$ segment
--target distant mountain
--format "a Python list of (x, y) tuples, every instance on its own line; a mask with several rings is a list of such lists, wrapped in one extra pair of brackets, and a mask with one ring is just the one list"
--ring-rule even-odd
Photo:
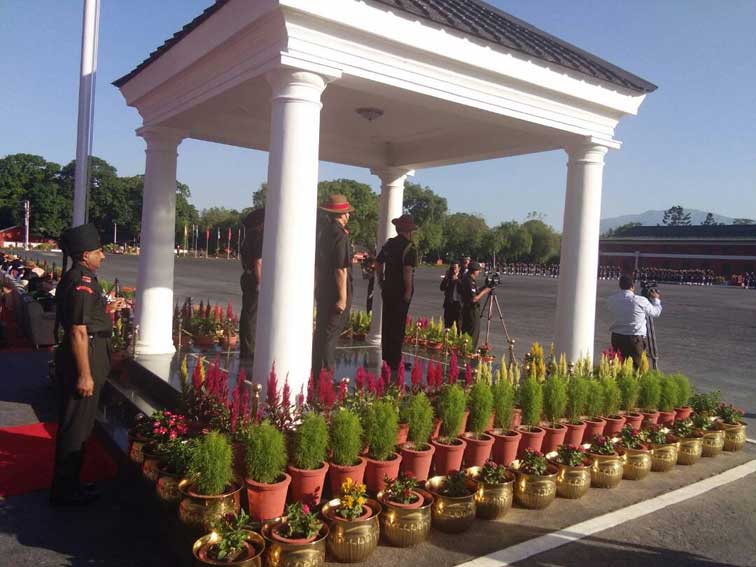
[[(652, 226), (661, 225), (664, 215), (664, 210), (650, 210), (640, 214), (634, 214), (602, 219), (600, 225), (600, 230), (602, 234), (609, 230), (614, 229), (625, 224), (634, 222), (639, 223), (644, 226)], [(708, 213), (705, 211), (690, 209), (685, 209), (685, 212), (691, 214), (691, 225), (699, 225), (704, 221)], [(715, 221), (719, 223), (732, 224), (733, 218), (720, 215), (714, 214)]]

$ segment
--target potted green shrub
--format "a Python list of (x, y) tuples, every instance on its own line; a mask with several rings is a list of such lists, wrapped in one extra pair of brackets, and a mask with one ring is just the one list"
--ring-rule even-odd
[(493, 387), (494, 415), (494, 428), (489, 432), (495, 440), (492, 449), (492, 460), (499, 465), (509, 466), (516, 457), (518, 446), (522, 435), (512, 428), (512, 422), (515, 398), (515, 389), (511, 382), (500, 373)]
[(659, 374), (655, 371), (648, 371), (640, 376), (639, 381), (638, 405), (642, 410), (642, 414), (644, 417), (644, 422), (651, 424), (656, 424), (659, 418), (658, 407), (661, 394), (661, 385), (659, 379)]
[(249, 516), (242, 510), (238, 515), (230, 514), (223, 516), (212, 532), (197, 540), (192, 548), (196, 564), (210, 566), (223, 565), (245, 567), (260, 564), (260, 558), (265, 548), (265, 543), (262, 537), (248, 528)]
[(566, 412), (567, 420), (565, 424), (567, 430), (564, 441), (564, 444), (576, 446), (581, 445), (587, 423), (582, 418), (585, 412), (587, 397), (588, 382), (582, 375), (576, 374), (569, 378), (567, 388), (567, 403)]
[(363, 484), (366, 465), (366, 460), (360, 456), (362, 449), (363, 430), (361, 422), (357, 413), (350, 409), (342, 408), (337, 411), (332, 411), (330, 418), (329, 441), (331, 452), (328, 475), (331, 494), (337, 494), (345, 480), (350, 477), (355, 484)]
[(675, 407), (676, 415), (675, 420), (687, 420), (691, 415), (693, 410), (689, 403), (690, 399), (693, 394), (689, 379), (685, 375), (678, 373), (669, 376), (667, 377), (675, 382), (677, 390), (677, 399)]
[(438, 415), (441, 420), (441, 428), (439, 438), (431, 441), (436, 450), (433, 459), (434, 469), (437, 474), (443, 475), (451, 471), (460, 469), (466, 445), (465, 441), (456, 437), (465, 412), (466, 398), (464, 391), (459, 384), (446, 384), (438, 395)]
[(398, 427), (398, 411), (392, 400), (382, 399), (374, 402), (366, 408), (365, 424), (364, 428), (368, 449), (368, 456), (365, 476), (368, 490), (374, 494), (380, 492), (384, 487), (384, 479), (387, 477), (391, 479), (395, 478), (398, 474), (401, 461), (401, 456), (395, 452), (395, 445)]
[(678, 401), (678, 395), (677, 384), (674, 379), (666, 376), (660, 376), (660, 393), (658, 406), (659, 414), (659, 418), (658, 423), (666, 425), (674, 422), (676, 415), (675, 407)]
[(466, 426), (467, 430), (463, 435), (466, 445), (463, 458), (465, 467), (481, 467), (489, 459), (494, 440), (492, 436), (484, 432), (490, 427), (493, 408), (493, 396), (490, 385), (482, 380), (472, 384), (468, 397), (469, 414)]
[(548, 454), (564, 443), (567, 429), (560, 421), (565, 415), (568, 399), (567, 394), (568, 386), (568, 382), (567, 378), (557, 373), (548, 377), (543, 385), (544, 413), (547, 423), (542, 426), (545, 432), (541, 450), (544, 454)]
[(537, 452), (540, 452), (545, 432), (539, 425), (540, 424), (543, 405), (543, 391), (542, 386), (536, 377), (531, 374), (523, 381), (520, 390), (520, 401), (522, 409), (522, 425), (519, 429), (522, 436), (518, 449), (518, 456), (522, 456), (527, 449)]
[(179, 516), (182, 522), (193, 529), (201, 529), (205, 534), (228, 511), (238, 512), (240, 508), (240, 495), (241, 487), (234, 481), (232, 448), (226, 437), (219, 432), (211, 432), (196, 441), (189, 460), (187, 478), (179, 483), (179, 490), (182, 496), (179, 508)]
[(640, 386), (637, 374), (633, 371), (632, 360), (628, 358), (625, 362), (617, 378), (617, 384), (620, 389), (621, 395), (621, 408), (624, 412), (626, 423), (630, 425), (632, 429), (640, 429), (643, 419), (643, 415), (637, 411)]
[(408, 442), (401, 446), (401, 454), (402, 458), (401, 467), (402, 471), (410, 473), (416, 481), (423, 481), (427, 480), (433, 456), (436, 448), (428, 442), (434, 426), (434, 417), (432, 405), (426, 394), (420, 391), (412, 395), (406, 407), (406, 416), (409, 428), (408, 433)]
[(287, 451), (283, 433), (266, 421), (249, 427), (243, 441), (246, 446), (246, 461), (247, 475), (245, 479), (250, 514), (255, 521), (264, 521), (280, 517), (283, 513), (288, 489), (292, 479), (285, 471), (287, 463)]
[(624, 416), (619, 414), (622, 401), (622, 392), (616, 379), (611, 376), (607, 376), (601, 379), (602, 389), (603, 387), (604, 409), (603, 415), (606, 422), (604, 430), (604, 434), (610, 436), (617, 434), (620, 432), (626, 421)]
[(599, 379), (595, 378), (586, 379), (586, 404), (585, 408), (586, 412), (586, 427), (583, 438), (582, 443), (588, 443), (592, 441), (594, 437), (602, 435), (607, 421), (602, 417), (605, 407), (604, 389)]
[(329, 464), (325, 461), (327, 454), (329, 433), (325, 417), (320, 414), (312, 412), (304, 415), (293, 436), (293, 450), (292, 461), (288, 466), (287, 471), (292, 479), (290, 487), (292, 501), (299, 501), (314, 506), (319, 504)]

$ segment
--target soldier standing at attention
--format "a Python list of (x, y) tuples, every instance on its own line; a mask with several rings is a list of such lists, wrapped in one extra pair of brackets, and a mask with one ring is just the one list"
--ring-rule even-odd
[(417, 228), (411, 215), (406, 214), (392, 220), (398, 234), (385, 243), (377, 258), (376, 273), (382, 289), (383, 304), (381, 337), (382, 357), (393, 371), (398, 370), (402, 354), (402, 347), (404, 340), (406, 319), (414, 290), (414, 271), (417, 264), (417, 251), (411, 240), (412, 232)]
[(245, 227), (245, 234), (240, 251), (240, 255), (243, 271), (240, 281), (242, 293), (242, 308), (239, 321), (240, 329), (240, 359), (246, 363), (251, 362), (254, 356), (255, 348), (255, 339), (259, 292), (262, 274), (262, 250), (265, 208), (250, 212), (242, 221)]
[(317, 310), (313, 346), (312, 372), (317, 375), (323, 367), (332, 371), (335, 367), (335, 351), (338, 338), (347, 325), (352, 298), (352, 247), (346, 226), (353, 208), (344, 195), (333, 194), (321, 208), (328, 216), (326, 223), (319, 229), (316, 245), (316, 272), (315, 295)]
[[(65, 256), (73, 258), (73, 266), (63, 276), (56, 290), (57, 313), (56, 319), (63, 332), (63, 338), (55, 352), (58, 419), (54, 471), (50, 500), (52, 505), (85, 504), (96, 499), (97, 493), (80, 483), (80, 472), (84, 457), (85, 444), (93, 429), (100, 394), (110, 369), (112, 322), (106, 308), (107, 302), (95, 273), (105, 258), (96, 229), (91, 223), (66, 230), (61, 237), (60, 244)], [(123, 308), (123, 298), (118, 298), (110, 306), (112, 311)]]

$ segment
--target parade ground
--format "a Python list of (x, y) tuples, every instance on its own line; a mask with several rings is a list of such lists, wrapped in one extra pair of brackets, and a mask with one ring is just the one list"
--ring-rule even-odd
[[(703, 390), (720, 389), (723, 397), (745, 410), (748, 418), (756, 417), (756, 384), (754, 380), (754, 361), (756, 357), (756, 292), (724, 286), (686, 286), (662, 284), (660, 288), (664, 311), (656, 326), (661, 369), (666, 372), (680, 372), (688, 375), (695, 386)], [(547, 346), (552, 342), (558, 280), (544, 277), (506, 276), (496, 291), (510, 336), (516, 340), (515, 354), (521, 358), (535, 340)], [(197, 259), (189, 257), (175, 260), (175, 298), (180, 301), (189, 296), (197, 303), (201, 300), (224, 305), (230, 300), (237, 313), (242, 305), (239, 281), (241, 269), (238, 261), (222, 259)], [(445, 269), (425, 266), (417, 269), (415, 294), (409, 311), (412, 317), (439, 317), (442, 313), (443, 294), (438, 288)], [(609, 316), (605, 304), (606, 298), (618, 289), (616, 281), (598, 281), (595, 353), (599, 353), (609, 347)], [(122, 285), (132, 286), (136, 284), (138, 256), (109, 255), (101, 269), (100, 276), (110, 281), (118, 277)], [(491, 326), (491, 342), (497, 357), (505, 352), (507, 342), (495, 309)], [(366, 283), (361, 277), (359, 266), (354, 265), (354, 309), (365, 309)], [(52, 253), (31, 253), (32, 257), (60, 264), (60, 255)], [(482, 327), (482, 338), (485, 333), (485, 323)]]

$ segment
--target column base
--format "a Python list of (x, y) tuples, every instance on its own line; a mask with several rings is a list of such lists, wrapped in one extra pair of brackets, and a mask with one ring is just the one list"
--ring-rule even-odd
[(144, 343), (137, 342), (135, 346), (135, 355), (155, 355), (174, 354), (176, 351), (175, 347), (172, 342), (160, 344)]
[(365, 339), (366, 344), (372, 347), (380, 347), (382, 338), (382, 336), (379, 332), (378, 334), (369, 334)]

